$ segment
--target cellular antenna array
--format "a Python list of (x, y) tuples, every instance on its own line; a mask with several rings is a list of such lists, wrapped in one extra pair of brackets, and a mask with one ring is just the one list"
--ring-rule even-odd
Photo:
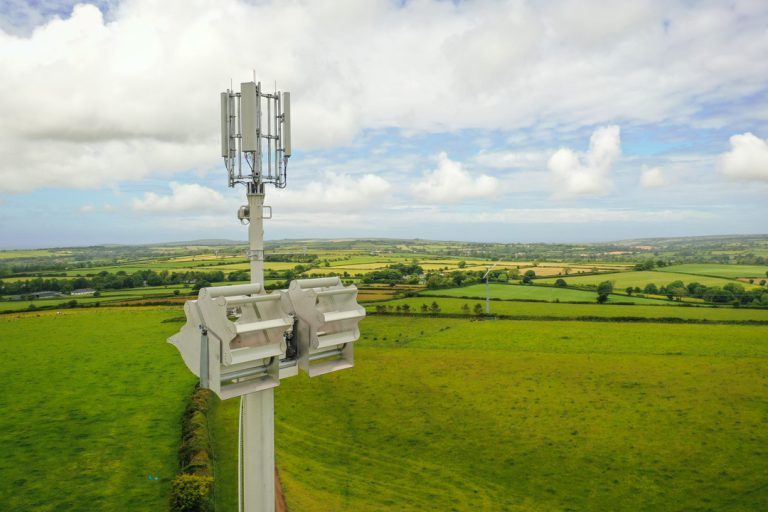
[[(260, 82), (247, 82), (241, 84), (240, 92), (229, 90), (221, 93), (221, 154), (225, 161), (229, 179), (229, 186), (233, 187), (238, 183), (244, 184), (251, 189), (263, 188), (264, 183), (272, 183), (278, 188), (286, 188), (287, 164), (291, 151), (290, 93), (276, 91), (272, 94), (263, 92)], [(262, 158), (266, 152), (266, 165)]]

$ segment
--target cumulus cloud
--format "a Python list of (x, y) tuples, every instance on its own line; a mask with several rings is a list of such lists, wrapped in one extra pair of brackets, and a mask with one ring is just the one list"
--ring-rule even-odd
[(41, 140), (34, 143), (10, 139), (0, 139), (0, 193), (27, 192), (41, 187), (83, 188), (90, 189), (122, 182), (139, 180), (152, 175), (169, 175), (179, 171), (205, 171), (213, 165), (221, 165), (216, 158), (210, 163), (211, 146), (200, 142), (178, 142), (147, 139), (138, 139), (91, 141)]
[(131, 200), (130, 206), (133, 211), (151, 213), (193, 213), (198, 214), (209, 213), (213, 211), (234, 211), (234, 203), (215, 190), (198, 184), (190, 184), (171, 182), (170, 187), (171, 191), (170, 195), (159, 195), (153, 192), (148, 192), (140, 199)]
[[(304, 2), (225, 0), (124, 0), (110, 5), (108, 21), (94, 5), (77, 5), (71, 13), (56, 11), (55, 17), (14, 15), (22, 24), (42, 23), (32, 30), (12, 30), (0, 23), (0, 56), (4, 74), (0, 86), (0, 192), (21, 192), (47, 186), (91, 187), (143, 177), (153, 173), (212, 168), (217, 165), (218, 91), (251, 78), (251, 68), (269, 88), (277, 79), (279, 88), (293, 92), (294, 144), (296, 151), (347, 144), (363, 129), (395, 128), (405, 131), (512, 130), (540, 125), (578, 127), (598, 125), (619, 118), (636, 123), (708, 121), (707, 106), (747, 98), (763, 89), (768, 71), (768, 40), (763, 36), (768, 6), (761, 2), (709, 3), (651, 1), (605, 13), (605, 2), (583, 0), (576, 9), (567, 2), (416, 2), (319, 0)], [(263, 41), (280, 41), (265, 50)], [(13, 0), (14, 10), (24, 3)]]
[(643, 169), (642, 172), (640, 182), (644, 188), (657, 188), (662, 187), (668, 184), (668, 180), (660, 168), (656, 167)]
[(727, 176), (739, 180), (768, 181), (768, 142), (748, 132), (740, 135), (734, 135), (729, 138), (731, 150), (721, 156), (719, 164), (721, 172)]
[(438, 167), (431, 171), (426, 172), (421, 180), (414, 184), (411, 188), (411, 192), (417, 200), (429, 203), (438, 203), (442, 202), (455, 203), (468, 199), (491, 197), (497, 193), (499, 184), (497, 179), (491, 176), (483, 175), (474, 176), (464, 169), (460, 162), (450, 160), (445, 152), (440, 152), (437, 157)]
[(520, 152), (504, 150), (502, 151), (482, 151), (476, 155), (475, 160), (477, 163), (485, 167), (500, 169), (540, 169), (547, 161), (548, 153), (544, 151), (526, 151)]
[(386, 206), (391, 197), (392, 187), (389, 182), (378, 176), (371, 174), (366, 174), (359, 177), (350, 176), (349, 174), (326, 171), (323, 175), (323, 179), (314, 180), (299, 188), (289, 188), (276, 190), (267, 196), (267, 203), (277, 208), (307, 212), (348, 212), (358, 210), (362, 208), (374, 208)]
[(591, 136), (589, 149), (585, 155), (579, 155), (569, 148), (562, 148), (552, 155), (548, 162), (548, 167), (556, 184), (555, 197), (596, 196), (606, 195), (612, 188), (611, 170), (613, 165), (620, 155), (620, 128), (614, 125), (596, 129)]

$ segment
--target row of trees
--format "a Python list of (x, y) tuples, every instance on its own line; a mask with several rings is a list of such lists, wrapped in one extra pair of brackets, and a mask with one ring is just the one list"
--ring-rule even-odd
[[(697, 282), (692, 282), (686, 285), (679, 279), (666, 285), (658, 286), (652, 283), (647, 284), (644, 288), (636, 287), (627, 287), (624, 291), (629, 295), (641, 293), (648, 295), (664, 295), (670, 300), (679, 300), (685, 297), (698, 298), (710, 303), (719, 304), (758, 305), (768, 305), (768, 288), (755, 288), (747, 291), (742, 284), (734, 282), (728, 283), (722, 287), (716, 286), (707, 286)], [(614, 291), (614, 284), (610, 281), (603, 281), (597, 287), (597, 301), (601, 303), (607, 301), (608, 295)], [(565, 286), (565, 280), (557, 280), (562, 282), (561, 286)]]
[[(419, 311), (423, 314), (438, 314), (442, 311), (438, 303), (434, 301), (430, 305), (423, 303), (418, 310), (414, 309), (413, 310), (409, 304), (400, 304), (395, 306), (389, 305), (376, 305), (375, 309), (377, 313), (385, 313), (389, 312), (406, 313), (406, 314)], [(463, 314), (469, 315), (472, 310), (475, 315), (480, 316), (484, 314), (484, 310), (482, 304), (476, 303), (471, 311), (469, 304), (464, 303), (461, 308)]]
[(424, 269), (415, 261), (409, 264), (407, 263), (401, 263), (389, 265), (383, 269), (373, 271), (366, 274), (362, 277), (361, 282), (367, 284), (377, 283), (392, 284), (419, 284), (421, 276), (424, 274)]
[(157, 286), (187, 284), (192, 284), (202, 282), (212, 283), (225, 281), (228, 277), (222, 271), (192, 272), (170, 272), (166, 270), (158, 272), (151, 270), (140, 270), (130, 274), (124, 271), (113, 273), (104, 271), (92, 277), (61, 278), (37, 278), (7, 282), (0, 280), (0, 295), (22, 295), (45, 291), (55, 291), (63, 293), (69, 293), (75, 289), (91, 288), (98, 290), (110, 290), (134, 288), (149, 286)]
[[(658, 287), (652, 283), (645, 286), (642, 291), (646, 294), (665, 295), (671, 300), (678, 300), (684, 297), (700, 298), (707, 302), (724, 304), (731, 303), (745, 305), (751, 304), (760, 305), (768, 305), (768, 288), (755, 288), (747, 291), (742, 284), (734, 282), (721, 286), (709, 286), (696, 282), (684, 284), (680, 279), (668, 284)], [(637, 293), (640, 288), (627, 288), (627, 294)]]
[(658, 260), (648, 259), (638, 263), (634, 266), (634, 270), (639, 271), (643, 271), (652, 270), (655, 268), (662, 268), (667, 266), (669, 264), (665, 261), (660, 259)]

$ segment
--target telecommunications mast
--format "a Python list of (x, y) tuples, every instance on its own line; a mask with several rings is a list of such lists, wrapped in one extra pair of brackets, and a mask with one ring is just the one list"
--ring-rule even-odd
[[(245, 185), (248, 205), (238, 209), (238, 219), (248, 225), (250, 280), (252, 284), (259, 283), (263, 290), (264, 276), (264, 193), (266, 184), (272, 184), (279, 189), (287, 186), (287, 162), (291, 155), (290, 92), (263, 93), (260, 82), (241, 82), (240, 93), (230, 90), (221, 93), (221, 152), (228, 174), (228, 185), (234, 188), (238, 183)], [(239, 427), (239, 505), (242, 512), (273, 511), (275, 506), (274, 481), (274, 389), (272, 387), (241, 395)]]
[(298, 375), (299, 369), (311, 377), (354, 367), (353, 344), (361, 336), (357, 323), (365, 317), (365, 310), (357, 302), (357, 290), (354, 285), (344, 286), (338, 276), (293, 280), (287, 289), (268, 292), (264, 286), (264, 267), (263, 220), (271, 217), (271, 208), (264, 206), (265, 184), (271, 184), (278, 188), (285, 188), (287, 160), (291, 154), (290, 119), (290, 96), (288, 92), (263, 93), (260, 83), (245, 82), (239, 93), (229, 90), (221, 94), (221, 153), (224, 158), (230, 187), (242, 183), (246, 188), (248, 204), (239, 208), (237, 215), (241, 222), (248, 224), (251, 283), (201, 288), (197, 299), (185, 302), (186, 324), (168, 341), (178, 348), (186, 365), (200, 380), (200, 387), (209, 389), (223, 399), (240, 397), (239, 442), (239, 512), (275, 512), (274, 389), (282, 379)]
[(365, 317), (365, 310), (357, 302), (357, 290), (354, 285), (344, 286), (338, 276), (293, 280), (287, 289), (268, 292), (264, 286), (264, 265), (263, 220), (271, 217), (271, 208), (264, 206), (265, 185), (285, 188), (287, 160), (291, 154), (290, 119), (290, 93), (263, 93), (260, 82), (241, 83), (241, 92), (228, 91), (221, 93), (221, 153), (224, 158), (230, 187), (242, 183), (246, 188), (248, 204), (239, 208), (237, 215), (241, 222), (248, 224), (250, 273), (251, 283), (201, 288), (197, 299), (185, 302), (186, 325), (167, 341), (178, 348), (186, 365), (200, 380), (200, 386), (209, 389), (223, 399), (240, 397), (239, 444), (239, 512), (275, 512), (274, 389), (282, 379), (298, 375), (299, 369), (311, 377), (354, 367), (353, 344), (360, 337), (358, 322)]

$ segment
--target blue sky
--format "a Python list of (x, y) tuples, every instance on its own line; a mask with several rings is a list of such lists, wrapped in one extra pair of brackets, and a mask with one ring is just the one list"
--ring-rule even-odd
[(294, 147), (287, 190), (266, 192), (275, 217), (266, 224), (266, 238), (400, 237), (508, 242), (582, 242), (649, 237), (767, 232), (768, 206), (768, 4), (760, 1), (710, 2), (572, 2), (302, 1), (180, 1), (22, 2), (15, 0), (0, 5), (0, 52), (5, 69), (0, 98), (0, 248), (155, 242), (204, 238), (246, 239), (234, 212), (244, 200), (243, 188), (228, 189), (218, 146), (218, 92), (252, 77), (292, 93)]

